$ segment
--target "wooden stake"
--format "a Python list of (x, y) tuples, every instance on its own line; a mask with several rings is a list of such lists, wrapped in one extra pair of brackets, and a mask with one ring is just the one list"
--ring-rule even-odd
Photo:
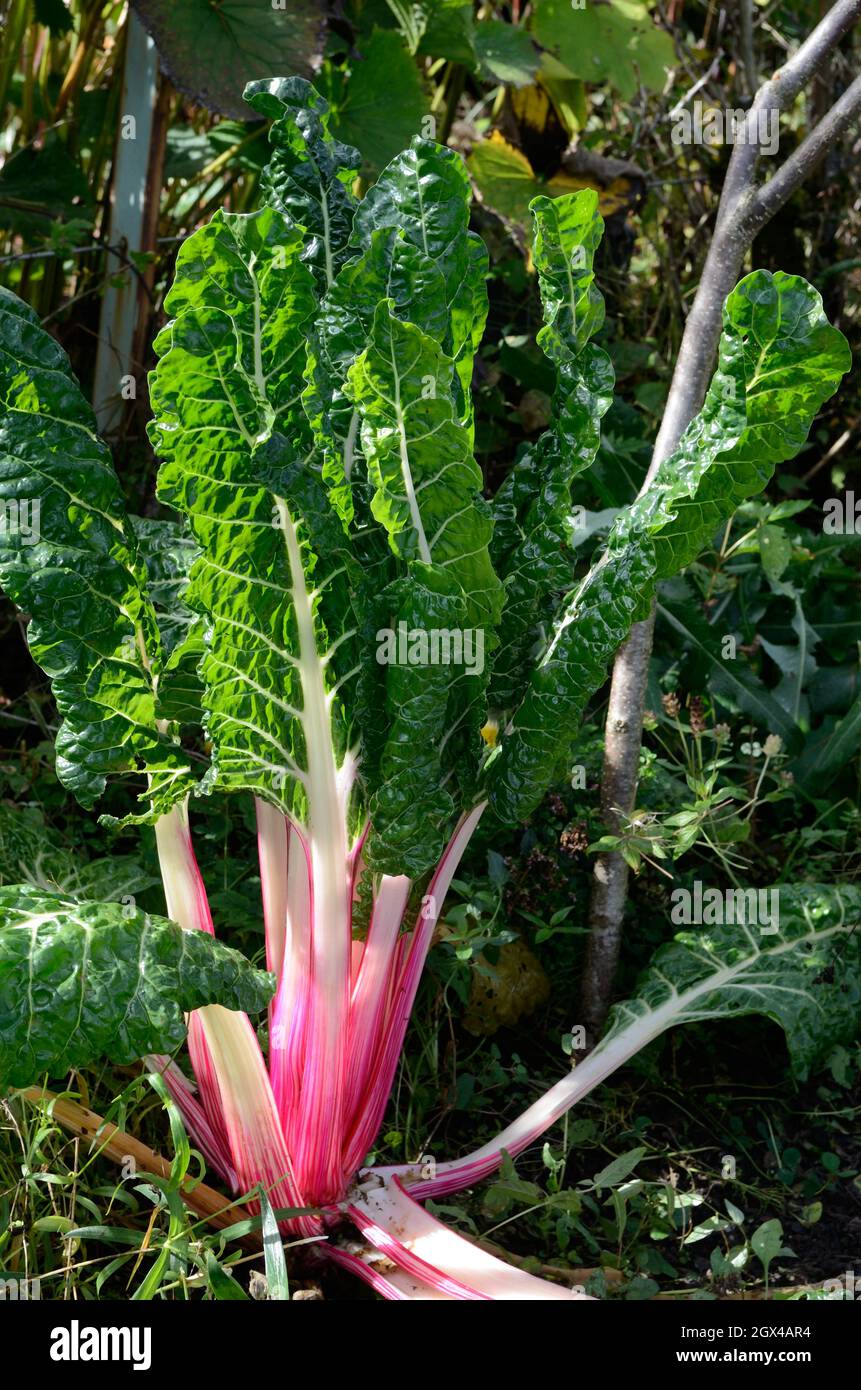
[[(120, 1163), (132, 1157), (138, 1171), (166, 1179), (170, 1177), (171, 1164), (147, 1146), (80, 1104), (38, 1087), (31, 1087), (21, 1093), (24, 1099), (34, 1104), (50, 1103), (52, 1117), (69, 1132), (96, 1145), (101, 1153)], [(189, 1208), (219, 1230), (253, 1216), (247, 1207), (232, 1202), (229, 1198), (203, 1183), (180, 1188), (180, 1196)], [(262, 1244), (260, 1233), (253, 1232), (239, 1241), (246, 1248), (258, 1250)]]

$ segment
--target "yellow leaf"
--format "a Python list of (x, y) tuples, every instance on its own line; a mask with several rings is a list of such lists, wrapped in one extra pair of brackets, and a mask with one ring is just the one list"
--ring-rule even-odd
[(502, 945), (499, 950), (497, 963), (491, 967), (481, 955), (479, 961), (488, 973), (473, 972), (469, 1003), (463, 1018), (464, 1027), (474, 1035), (487, 1036), (493, 1034), (502, 1026), (512, 1026), (521, 1018), (531, 1013), (550, 996), (550, 982), (538, 959), (521, 940)]
[(598, 192), (600, 213), (606, 217), (623, 209), (631, 203), (631, 182), (625, 177), (615, 178), (606, 189), (595, 180), (559, 172), (549, 180), (539, 179), (525, 155), (511, 144), (496, 130), (489, 137), (475, 146), (467, 162), (472, 177), (482, 202), (506, 222), (515, 226), (527, 240), (531, 240), (532, 232), (531, 218), (528, 211), (530, 200), (540, 195), (553, 197), (591, 187)]

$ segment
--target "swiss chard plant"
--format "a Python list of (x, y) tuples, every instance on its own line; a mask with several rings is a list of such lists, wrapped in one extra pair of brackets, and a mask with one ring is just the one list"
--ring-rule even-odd
[[(234, 1192), (265, 1188), (289, 1232), (325, 1238), (310, 1246), (395, 1299), (569, 1298), (576, 1295), (509, 1267), (443, 1227), (419, 1203), (476, 1182), (533, 1141), (577, 1099), (676, 1022), (762, 1013), (781, 1023), (800, 1074), (857, 1025), (859, 891), (812, 885), (782, 890), (779, 928), (764, 933), (743, 922), (684, 934), (662, 949), (631, 1002), (617, 1006), (601, 1044), (523, 1116), (475, 1154), (427, 1168), (363, 1169), (382, 1121), (419, 980), (449, 885), (481, 816), (512, 825), (530, 814), (555, 775), (629, 625), (647, 614), (658, 583), (691, 562), (742, 500), (762, 490), (776, 465), (794, 455), (848, 366), (848, 349), (807, 282), (785, 274), (751, 273), (727, 299), (717, 368), (703, 408), (645, 496), (620, 514), (600, 558), (581, 574), (571, 542), (571, 483), (593, 460), (614, 384), (609, 357), (594, 341), (604, 314), (592, 264), (603, 227), (592, 191), (533, 201), (534, 254), (545, 320), (538, 339), (557, 375), (552, 424), (488, 500), (473, 452), (472, 370), (486, 315), (487, 250), (469, 227), (470, 186), (459, 155), (421, 138), (392, 162), (361, 201), (353, 193), (358, 155), (328, 135), (326, 105), (305, 80), (253, 82), (246, 99), (271, 125), (272, 155), (258, 212), (216, 214), (181, 246), (150, 385), (159, 497), (176, 521), (129, 517), (106, 445), (62, 351), (24, 304), (5, 291), (0, 299), (0, 490), (8, 523), (0, 536), (0, 580), (28, 617), (31, 652), (50, 677), (61, 721), (55, 747), (58, 777), (88, 809), (116, 779), (129, 778), (129, 822), (154, 825), (165, 895), (165, 918), (22, 887), (0, 893), (0, 1080), (17, 1087), (106, 1053), (119, 1062), (146, 1055), (163, 1076), (201, 1152)], [(193, 847), (189, 805), (216, 792), (251, 796), (255, 802), (268, 975), (217, 941)], [(193, 1082), (174, 1064), (185, 1013)], [(249, 1016), (269, 1007), (265, 1047)], [(39, 527), (12, 524), (37, 500)]]

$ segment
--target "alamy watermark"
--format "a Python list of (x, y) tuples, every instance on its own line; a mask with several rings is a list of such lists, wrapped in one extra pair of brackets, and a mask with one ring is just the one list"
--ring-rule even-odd
[(131, 1362), (133, 1370), (149, 1370), (152, 1364), (151, 1347), (152, 1332), (150, 1327), (106, 1326), (82, 1326), (78, 1319), (72, 1319), (69, 1327), (55, 1327), (51, 1333), (50, 1359), (54, 1361), (114, 1361)]
[(826, 499), (823, 509), (823, 533), (828, 534), (854, 535), (861, 534), (861, 495), (849, 490), (841, 497)]
[(673, 889), (671, 893), (672, 909), (670, 915), (673, 924), (714, 926), (735, 924), (759, 927), (762, 935), (776, 934), (779, 930), (779, 888), (761, 889), (729, 889), (705, 888), (701, 881), (696, 880), (691, 890), (681, 887)]
[(669, 118), (673, 123), (670, 140), (677, 145), (705, 145), (713, 147), (749, 144), (756, 145), (764, 156), (777, 153), (779, 142), (779, 112), (774, 109), (762, 109), (749, 113), (740, 109), (714, 107), (697, 100), (688, 106), (671, 110)]
[(0, 500), (0, 536), (17, 535), (21, 543), (26, 545), (37, 544), (40, 539), (40, 525), (41, 503), (39, 498), (28, 498), (18, 499), (13, 498)]
[(30, 1301), (41, 1300), (40, 1279), (32, 1279), (12, 1277), (0, 1278), (0, 1301)]
[(377, 645), (376, 660), (380, 665), (426, 666), (463, 666), (467, 675), (481, 676), (484, 669), (484, 631), (480, 628), (410, 628), (405, 621), (399, 621), (397, 629), (383, 628), (376, 632)]
[(827, 1297), (835, 1300), (852, 1301), (861, 1301), (861, 1273), (847, 1269), (842, 1277), (835, 1277), (823, 1281), (820, 1287)]

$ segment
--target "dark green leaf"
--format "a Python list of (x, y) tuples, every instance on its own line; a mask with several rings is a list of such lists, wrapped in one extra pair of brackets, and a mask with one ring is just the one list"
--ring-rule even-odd
[(37, 22), (49, 28), (52, 36), (58, 36), (72, 31), (74, 27), (72, 16), (62, 0), (35, 0), (34, 7), (35, 18)]
[(478, 24), (473, 31), (473, 46), (481, 67), (492, 77), (502, 83), (518, 87), (526, 85), (533, 81), (539, 65), (539, 54), (528, 34), (514, 25), (500, 20), (487, 20)]
[(75, 901), (25, 885), (0, 888), (0, 1081), (9, 1086), (28, 1086), (42, 1074), (59, 1075), (71, 1067), (85, 1065), (105, 1054), (118, 1064), (129, 1063), (151, 1051), (172, 1051), (185, 1038), (184, 1012), (217, 1002), (228, 1009), (257, 1013), (264, 1008), (274, 989), (272, 977), (256, 969), (242, 956), (203, 931), (183, 931), (177, 924), (119, 905)]
[(289, 5), (260, 4), (257, 0), (235, 0), (215, 4), (205, 0), (133, 0), (136, 12), (157, 45), (160, 63), (178, 89), (207, 108), (242, 121), (248, 115), (242, 99), (244, 85), (265, 71), (282, 71), (309, 76), (322, 55), (326, 25), (324, 8), (314, 0), (289, 0)]
[(350, 187), (359, 163), (359, 151), (332, 138), (329, 132), (330, 116), (328, 104), (302, 77), (252, 82), (245, 89), (245, 101), (260, 114), (271, 119), (270, 140), (273, 152), (262, 183), (268, 203), (304, 232), (303, 260), (307, 260), (314, 268), (323, 289), (331, 285), (344, 257), (356, 204)]
[[(460, 155), (434, 142), (418, 138), (392, 160), (357, 209), (351, 241), (356, 250), (368, 250), (374, 233), (381, 228), (399, 229), (405, 237), (435, 264), (444, 281), (449, 323), (440, 344), (455, 363), (459, 387), (458, 412), (467, 424), (472, 422), (469, 395), (474, 357), (483, 333), (487, 310), (486, 278), (488, 270), (487, 251), (480, 237), (468, 231), (471, 190), (466, 169)], [(425, 320), (415, 318), (421, 328)]]
[(570, 0), (537, 0), (531, 30), (541, 44), (551, 52), (573, 76), (595, 85), (608, 83), (626, 100), (634, 97), (640, 85), (658, 93), (663, 88), (668, 70), (677, 63), (671, 36), (654, 24), (650, 12), (651, 6), (641, 0), (610, 0), (606, 3), (573, 6)]
[(832, 394), (851, 360), (844, 336), (828, 324), (819, 294), (800, 277), (758, 271), (746, 277), (726, 300), (718, 365), (702, 411), (687, 429), (676, 452), (661, 466), (650, 489), (618, 516), (606, 550), (557, 616), (550, 640), (501, 749), (487, 763), (492, 805), (506, 821), (523, 819), (539, 799), (572, 738), (590, 695), (597, 689), (630, 624), (648, 616), (657, 579), (670, 577), (694, 559), (740, 502), (765, 486), (777, 462), (794, 456), (802, 446), (818, 408)]
[(534, 258), (539, 277), (545, 322), (537, 340), (556, 367), (553, 426), (519, 460), (494, 498), (495, 530), (492, 548), (493, 561), (506, 586), (502, 644), (495, 658), (490, 693), (490, 708), (511, 711), (521, 697), (528, 679), (531, 653), (540, 641), (542, 626), (552, 615), (551, 605), (573, 582), (573, 559), (570, 549), (571, 483), (591, 463), (599, 443), (601, 418), (610, 406), (614, 374), (607, 355), (588, 341), (603, 321), (604, 305), (594, 280), (594, 257), (603, 229), (595, 192), (588, 190), (556, 199), (536, 198), (531, 205), (536, 227)]
[(850, 885), (834, 888), (816, 884), (782, 885), (759, 892), (779, 895), (778, 932), (762, 931), (745, 906), (741, 921), (735, 919), (717, 927), (705, 926), (683, 932), (656, 953), (631, 1000), (614, 1006), (596, 1053), (616, 1048), (623, 1035), (638, 1039), (631, 1052), (678, 1023), (761, 1014), (777, 1022), (784, 1029), (793, 1073), (803, 1081), (837, 1043), (850, 1041), (857, 1034), (861, 1001), (861, 890)]
[(368, 39), (362, 39), (351, 64), (349, 79), (337, 94), (332, 93), (333, 113), (333, 129), (340, 138), (359, 149), (369, 170), (375, 172), (382, 168), (420, 132), (422, 120), (429, 107), (418, 67), (397, 33), (376, 28)]
[(219, 213), (183, 245), (166, 308), (176, 316), (156, 342), (162, 357), (152, 378), (153, 442), (164, 460), (159, 476), (159, 496), (186, 516), (200, 553), (193, 566), (187, 599), (209, 624), (200, 669), (207, 732), (213, 746), (213, 764), (204, 787), (254, 790), (288, 812), (304, 805), (304, 778), (311, 756), (332, 767), (328, 750), (320, 744), (323, 730), (335, 740), (340, 761), (347, 743), (343, 702), (328, 699), (339, 678), (354, 672), (352, 615), (346, 577), (345, 534), (316, 474), (300, 455), (310, 433), (301, 402), (307, 326), (316, 308), (313, 273), (302, 257), (304, 236), (275, 210), (245, 216)]
[(6, 290), (0, 290), (0, 400), (5, 411), (0, 426), (0, 496), (18, 524), (0, 528), (0, 580), (9, 596), (32, 617), (28, 638), (35, 658), (50, 677), (63, 722), (56, 740), (58, 776), (85, 806), (93, 806), (110, 774), (145, 769), (151, 778), (142, 819), (163, 812), (193, 786), (188, 759), (159, 726), (155, 694), (164, 659), (156, 617), (146, 589), (147, 576), (107, 447), (97, 436), (94, 415), (73, 378), (65, 353), (40, 325), (35, 313)]

